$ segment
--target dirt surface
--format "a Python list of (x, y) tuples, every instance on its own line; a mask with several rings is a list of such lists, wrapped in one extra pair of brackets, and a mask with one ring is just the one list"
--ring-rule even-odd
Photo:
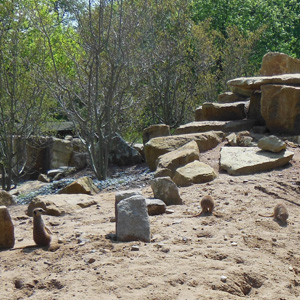
[[(25, 215), (27, 206), (14, 206), (9, 208), (15, 227), (16, 244), (14, 249), (1, 251), (0, 279), (1, 283), (0, 300), (27, 299), (52, 300), (57, 299), (127, 299), (134, 300), (149, 299), (153, 300), (196, 299), (264, 299), (269, 300), (300, 299), (300, 174), (300, 148), (288, 148), (296, 153), (291, 163), (284, 168), (253, 175), (241, 176), (231, 176), (223, 172), (212, 182), (179, 189), (185, 205), (167, 207), (174, 213), (150, 217), (152, 243), (135, 242), (123, 243), (108, 240), (107, 235), (115, 233), (115, 223), (110, 220), (114, 217), (114, 202), (115, 192), (102, 192), (95, 197), (98, 204), (61, 217), (44, 216), (45, 223), (51, 228), (54, 234), (54, 242), (60, 247), (55, 251), (29, 246), (34, 244), (32, 238), (32, 219)], [(257, 214), (272, 214), (274, 206), (281, 202), (287, 206), (289, 213), (288, 226), (283, 226), (271, 218), (261, 217)], [(215, 215), (196, 217), (190, 217), (200, 212), (200, 199), (207, 194), (211, 194), (215, 200)], [(218, 171), (219, 147), (200, 155), (202, 161), (207, 162)], [(147, 185), (141, 190), (145, 196), (152, 197), (151, 187)]]

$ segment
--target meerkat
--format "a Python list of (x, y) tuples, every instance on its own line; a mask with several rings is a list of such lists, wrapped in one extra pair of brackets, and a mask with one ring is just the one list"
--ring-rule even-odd
[(46, 212), (41, 208), (37, 208), (33, 210), (33, 238), (35, 242), (38, 246), (49, 246), (51, 242), (52, 238), (52, 234), (51, 230), (47, 227), (46, 227), (42, 218), (42, 214)]
[(211, 214), (213, 213), (214, 205), (214, 201), (211, 195), (205, 195), (202, 199), (200, 203), (201, 205), (202, 211), (198, 214), (191, 217), (196, 217), (200, 216), (205, 213), (209, 213)]
[(266, 217), (273, 217), (278, 220), (285, 224), (287, 223), (288, 216), (289, 216), (286, 206), (283, 204), (277, 204), (274, 209), (274, 211), (272, 215), (263, 215), (259, 214), (259, 216)]

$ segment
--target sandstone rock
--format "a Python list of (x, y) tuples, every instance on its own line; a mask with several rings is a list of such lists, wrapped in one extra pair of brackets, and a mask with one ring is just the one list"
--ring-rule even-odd
[(251, 130), (252, 127), (256, 124), (256, 120), (250, 119), (245, 119), (247, 120), (224, 121), (200, 121), (192, 122), (182, 125), (175, 130), (175, 134), (182, 134), (180, 135), (187, 134), (204, 132), (213, 131), (230, 132), (234, 132), (244, 130)]
[(247, 118), (250, 119), (256, 120), (256, 125), (265, 125), (265, 121), (262, 116), (261, 113), (261, 93), (260, 91), (256, 91), (251, 95), (250, 99), (249, 110), (248, 108)]
[(150, 224), (145, 197), (138, 195), (125, 199), (124, 199), (117, 204), (117, 230), (116, 232), (117, 240), (123, 242), (136, 241), (138, 240), (146, 242), (150, 242)]
[(153, 193), (155, 198), (162, 200), (166, 205), (180, 205), (182, 204), (182, 200), (179, 194), (179, 192), (178, 188), (174, 182), (168, 177), (159, 177), (161, 178), (156, 178), (154, 179), (150, 182)]
[(150, 139), (157, 137), (168, 136), (170, 135), (170, 129), (169, 125), (163, 124), (155, 124), (148, 127), (143, 130), (143, 142), (144, 146)]
[(89, 159), (88, 153), (77, 152), (73, 151), (71, 157), (69, 164), (70, 167), (74, 167), (77, 170), (81, 170), (87, 167)]
[(262, 88), (261, 109), (261, 113), (266, 123), (266, 126), (271, 133), (298, 134), (300, 133), (300, 87), (295, 87), (283, 85), (263, 85)]
[(221, 150), (220, 163), (220, 167), (225, 170), (232, 175), (237, 175), (254, 174), (258, 172), (267, 171), (280, 167), (288, 163), (293, 157), (294, 153), (290, 151), (284, 151), (277, 153), (273, 153), (268, 151), (264, 151), (257, 147), (223, 147)]
[(263, 76), (268, 76), (284, 74), (300, 73), (300, 60), (298, 59), (293, 58), (283, 53), (274, 52), (270, 52), (266, 54), (265, 54), (262, 60), (262, 63), (260, 73)]
[(276, 153), (286, 149), (286, 144), (282, 140), (275, 136), (271, 135), (260, 139), (258, 142), (258, 147), (263, 150), (274, 152)]
[(157, 169), (154, 177), (163, 177), (168, 176), (173, 177), (177, 168), (195, 160), (199, 159), (199, 154), (200, 154), (198, 146), (195, 140), (188, 143), (175, 150), (162, 155), (157, 159)]
[(226, 135), (226, 140), (227, 140), (229, 145), (232, 146), (244, 146), (248, 147), (249, 146), (253, 146), (252, 143), (253, 139), (251, 136), (249, 131), (243, 131), (236, 133), (232, 133), (227, 136)]
[(214, 132), (212, 131), (210, 132), (191, 134), (177, 135), (173, 136), (159, 137), (151, 139), (145, 146), (145, 153), (146, 161), (151, 171), (154, 171), (156, 167), (156, 161), (159, 156), (177, 149), (187, 143), (191, 141), (196, 141), (200, 152), (204, 152), (217, 146), (222, 140), (224, 134), (221, 132)]
[(142, 143), (135, 143), (134, 145), (133, 143), (133, 148), (140, 154), (144, 161), (145, 158), (144, 151), (144, 144)]
[(38, 196), (33, 199), (29, 205), (27, 210), (27, 214), (32, 217), (32, 213), (35, 208), (40, 207), (44, 209), (49, 215), (55, 216), (59, 216), (72, 213), (80, 209), (88, 207), (97, 204), (97, 203), (92, 196), (83, 194), (73, 195), (62, 195), (57, 194), (51, 195)]
[(206, 164), (196, 160), (184, 166), (177, 169), (173, 178), (173, 181), (179, 186), (188, 186), (194, 184), (202, 183), (207, 182), (214, 180), (217, 176), (217, 175), (213, 168)]
[(247, 98), (237, 94), (230, 92), (224, 92), (226, 93), (219, 94), (218, 97), (218, 103), (230, 103), (237, 102), (246, 101)]
[(112, 139), (111, 146), (109, 154), (109, 161), (114, 164), (121, 166), (123, 166), (137, 164), (141, 163), (143, 159), (139, 152), (129, 145), (127, 143), (119, 134), (115, 134), (117, 135)]
[(266, 76), (260, 77), (243, 77), (230, 80), (226, 83), (232, 88), (238, 88), (247, 91), (251, 91), (251, 92), (262, 89), (261, 88), (261, 86), (271, 84), (290, 85), (294, 85), (299, 86), (300, 84), (300, 74), (285, 74), (283, 75)]
[(38, 178), (38, 182), (39, 181), (46, 183), (49, 183), (50, 182), (50, 178), (48, 178), (46, 174), (39, 174)]
[(64, 140), (56, 138), (52, 138), (52, 143), (49, 150), (50, 150), (50, 169), (54, 169), (58, 168), (62, 166), (68, 166), (71, 159), (71, 156), (73, 151), (73, 147), (72, 142), (68, 140)]
[(95, 186), (91, 178), (90, 178), (86, 176), (84, 177), (82, 177), (63, 188), (59, 191), (59, 194), (83, 194), (94, 195), (98, 193), (99, 193), (99, 189)]
[(16, 204), (12, 195), (9, 193), (3, 190), (0, 190), (0, 206), (10, 206)]
[(146, 199), (146, 203), (149, 217), (150, 216), (164, 214), (166, 211), (166, 205), (162, 200), (156, 199)]
[(225, 103), (221, 103), (205, 102), (202, 106), (201, 119), (198, 121), (221, 121), (238, 120), (243, 119), (246, 117), (245, 110), (245, 102)]

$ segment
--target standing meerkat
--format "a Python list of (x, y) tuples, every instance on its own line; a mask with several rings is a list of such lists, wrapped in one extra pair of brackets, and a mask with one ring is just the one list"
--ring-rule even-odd
[(202, 215), (203, 214), (208, 213), (212, 214), (213, 213), (214, 205), (214, 201), (211, 195), (205, 195), (202, 199), (200, 203), (201, 205), (202, 211), (198, 214), (191, 217), (197, 217)]
[(272, 215), (265, 215), (259, 214), (259, 216), (266, 217), (273, 217), (278, 220), (285, 224), (287, 223), (288, 216), (289, 216), (286, 206), (284, 204), (280, 203), (275, 206), (274, 211)]
[(52, 237), (52, 233), (50, 229), (46, 227), (42, 218), (42, 214), (46, 212), (41, 208), (37, 208), (33, 210), (33, 238), (35, 242), (38, 246), (49, 246), (51, 242)]

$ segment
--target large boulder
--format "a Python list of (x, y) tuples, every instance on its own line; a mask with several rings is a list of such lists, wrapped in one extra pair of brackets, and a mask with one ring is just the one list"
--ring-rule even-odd
[(217, 146), (222, 140), (224, 135), (222, 132), (218, 132), (210, 131), (210, 132), (191, 134), (187, 134), (170, 136), (153, 138), (145, 145), (145, 155), (146, 161), (151, 171), (154, 171), (156, 168), (156, 161), (158, 157), (164, 154), (175, 150), (186, 144), (191, 141), (196, 141), (200, 152), (204, 152), (213, 148)]
[(225, 103), (219, 103), (207, 102), (203, 103), (199, 121), (221, 121), (238, 120), (246, 118), (245, 107), (246, 102), (244, 100), (243, 102)]
[(70, 161), (72, 156), (73, 148), (73, 146), (72, 141), (65, 139), (64, 140), (56, 138), (53, 138), (51, 144), (49, 148), (50, 156), (50, 169), (56, 169), (62, 166), (69, 166)]
[(3, 190), (0, 190), (0, 206), (10, 206), (16, 204), (12, 195), (7, 192)]
[(300, 60), (298, 59), (293, 58), (283, 53), (274, 52), (270, 52), (266, 54), (265, 54), (262, 60), (261, 70), (260, 71), (260, 75), (265, 76), (270, 76), (284, 74), (300, 73)]
[(97, 204), (93, 196), (81, 194), (75, 195), (59, 195), (50, 195), (38, 196), (33, 199), (29, 205), (27, 211), (27, 215), (32, 216), (33, 210), (36, 208), (40, 207), (44, 209), (48, 215), (59, 216), (73, 213), (78, 210)]
[(113, 138), (111, 142), (111, 146), (109, 154), (109, 161), (114, 164), (121, 166), (132, 165), (142, 163), (143, 159), (139, 152), (128, 144), (119, 134), (116, 134)]
[(182, 204), (182, 200), (179, 194), (179, 192), (178, 188), (174, 182), (168, 177), (159, 177), (161, 178), (156, 178), (154, 179), (150, 182), (153, 193), (155, 198), (162, 200), (166, 205), (180, 205)]
[(207, 182), (214, 180), (217, 176), (217, 175), (213, 168), (206, 164), (202, 162), (198, 161), (194, 161), (184, 166), (177, 169), (173, 178), (173, 181), (179, 186), (188, 186), (193, 184), (197, 184)]
[(254, 174), (258, 172), (267, 171), (283, 166), (289, 162), (293, 157), (294, 153), (290, 151), (282, 151), (278, 153), (274, 153), (269, 151), (264, 151), (257, 147), (222, 147), (220, 155), (220, 168), (227, 171), (230, 175), (237, 175)]
[(155, 177), (163, 177), (168, 176), (172, 178), (174, 175), (177, 168), (185, 165), (188, 163), (199, 159), (199, 154), (200, 154), (198, 146), (196, 141), (192, 141), (175, 150), (167, 153), (160, 156), (157, 160), (157, 168), (155, 173)]
[(59, 191), (59, 194), (83, 194), (94, 195), (100, 192), (99, 191), (99, 190), (93, 182), (94, 181), (90, 178), (86, 176), (80, 178), (63, 188)]
[(150, 230), (150, 224), (146, 202), (145, 198), (140, 195), (136, 195), (129, 198), (124, 199), (117, 204), (117, 223), (116, 236), (118, 241), (127, 242), (140, 240), (138, 241), (150, 242), (151, 237)]
[(14, 226), (12, 222), (11, 218), (6, 206), (0, 206), (0, 249), (11, 248), (13, 248), (15, 243), (14, 230)]
[(300, 133), (300, 87), (283, 85), (265, 85), (261, 87), (262, 92), (261, 105), (261, 113), (266, 123), (266, 126), (271, 133), (298, 134)]
[(151, 125), (143, 130), (143, 142), (144, 146), (150, 139), (157, 137), (165, 136), (169, 136), (170, 134), (170, 129), (169, 125), (163, 124), (153, 124), (155, 125)]

